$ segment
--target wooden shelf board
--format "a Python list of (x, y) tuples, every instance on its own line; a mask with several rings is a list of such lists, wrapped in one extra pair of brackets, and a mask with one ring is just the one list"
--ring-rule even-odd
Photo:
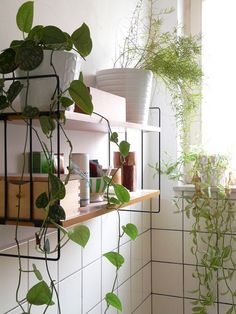
[[(64, 221), (62, 221), (62, 226), (64, 227), (68, 227), (72, 225), (80, 223), (88, 220), (108, 213), (116, 209), (117, 208), (113, 208), (111, 209), (106, 207), (106, 202), (102, 202), (100, 203), (96, 203), (88, 205), (90, 206), (80, 208), (80, 212), (75, 216), (71, 217)], [(142, 202), (159, 196), (160, 193), (159, 190), (137, 190), (139, 191), (132, 192), (130, 193), (131, 197), (130, 201), (122, 206), (122, 208)]]

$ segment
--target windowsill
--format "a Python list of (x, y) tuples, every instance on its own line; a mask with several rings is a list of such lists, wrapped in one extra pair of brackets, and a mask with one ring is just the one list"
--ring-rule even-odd
[[(178, 185), (177, 185), (173, 187), (174, 191), (179, 192), (193, 192), (194, 190), (194, 185), (192, 184), (180, 184)], [(232, 185), (231, 187), (231, 191), (232, 193), (236, 193), (236, 185)], [(213, 186), (213, 192), (215, 188)]]

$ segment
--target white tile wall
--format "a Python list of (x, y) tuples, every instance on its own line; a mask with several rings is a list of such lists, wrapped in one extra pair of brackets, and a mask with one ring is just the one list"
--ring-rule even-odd
[(177, 231), (156, 230), (152, 230), (152, 239), (153, 237), (152, 246), (152, 259), (155, 261), (178, 262), (182, 262), (182, 233)]
[(143, 294), (142, 275), (142, 270), (141, 270), (131, 277), (131, 310), (133, 311), (142, 303), (143, 299)]
[[(59, 296), (62, 301), (61, 304), (61, 309), (62, 313), (79, 314), (83, 313), (82, 312), (82, 293), (81, 288), (82, 276), (81, 271), (78, 272), (60, 282), (59, 287)], [(85, 273), (85, 277), (86, 279), (86, 275)]]
[[(117, 225), (116, 214), (112, 213), (91, 220), (86, 223), (90, 229), (91, 237), (85, 249), (82, 249), (77, 245), (70, 241), (62, 250), (61, 255), (61, 259), (58, 261), (49, 262), (49, 267), (54, 281), (58, 289), (61, 303), (61, 310), (62, 314), (83, 314), (87, 313), (94, 314), (103, 314), (105, 309), (105, 301), (103, 301), (105, 294), (111, 290), (115, 273), (115, 267), (106, 260), (102, 255), (106, 249), (115, 249), (115, 237), (110, 237)], [(122, 302), (124, 309), (123, 313), (130, 314), (135, 310), (135, 313), (142, 313), (145, 304), (149, 304), (145, 299), (151, 294), (151, 253), (150, 249), (151, 233), (148, 229), (145, 232), (140, 234), (135, 242), (126, 237), (121, 247), (120, 253), (125, 256), (125, 263), (120, 269), (117, 285), (120, 285), (117, 291)], [(17, 273), (17, 259), (11, 258), (1, 257), (0, 261), (1, 265), (0, 270), (1, 283), (4, 279), (4, 286), (0, 284), (0, 314), (10, 312), (13, 314), (21, 314), (21, 311), (16, 307), (15, 298), (15, 292)], [(32, 270), (32, 263), (35, 263), (43, 275), (44, 279), (49, 283), (44, 261), (23, 260), (24, 270)], [(23, 288), (20, 295), (23, 298), (26, 294), (28, 283), (30, 287), (37, 282), (34, 274), (30, 273), (29, 274), (23, 273)], [(35, 241), (33, 240), (21, 245), (23, 254), (35, 254)], [(127, 212), (121, 214), (121, 220), (124, 225), (130, 222), (131, 214)], [(141, 214), (133, 214), (133, 220), (137, 221), (140, 225), (142, 231), (142, 225), (143, 219)], [(49, 314), (58, 314), (57, 304), (49, 308)], [(56, 245), (56, 235), (52, 234), (49, 235), (51, 246)], [(33, 314), (42, 314), (42, 306), (38, 307), (34, 306)], [(118, 314), (117, 310), (111, 307), (107, 313), (112, 314)], [(14, 249), (10, 250), (15, 253)], [(149, 310), (145, 313), (149, 314)]]
[(83, 268), (82, 288), (83, 298), (83, 302), (82, 313), (85, 314), (97, 304), (99, 303), (102, 297), (101, 292), (101, 261), (100, 259)]
[[(151, 296), (143, 302), (138, 309), (137, 309), (132, 313), (135, 314), (152, 314), (151, 309)], [(128, 312), (126, 313), (128, 314)]]
[(152, 289), (153, 293), (177, 296), (183, 296), (183, 284), (182, 265), (163, 263), (152, 262)]
[(84, 223), (90, 230), (90, 238), (85, 248), (83, 249), (82, 254), (82, 263), (83, 267), (84, 267), (95, 260), (101, 257), (101, 242), (102, 244), (101, 235), (101, 217), (97, 217), (97, 218), (92, 219)]
[[(182, 314), (183, 312), (183, 300), (180, 298), (153, 295), (152, 297), (153, 299), (153, 309), (152, 314)], [(192, 312), (186, 312), (186, 314), (190, 314)]]

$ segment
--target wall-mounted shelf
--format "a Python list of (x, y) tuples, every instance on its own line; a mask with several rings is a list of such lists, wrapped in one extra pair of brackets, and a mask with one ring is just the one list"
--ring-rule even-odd
[[(107, 204), (104, 200), (104, 202), (96, 203), (92, 203), (86, 207), (82, 207), (78, 209), (78, 213), (68, 217), (66, 220), (60, 222), (63, 227), (68, 227), (88, 220), (108, 213), (115, 210), (117, 208), (107, 208)], [(138, 190), (134, 192), (130, 192), (131, 197), (130, 201), (122, 206), (122, 211), (124, 209), (123, 208), (132, 205), (145, 201), (150, 200), (153, 198), (157, 197), (161, 194), (159, 190)], [(35, 225), (32, 222), (28, 221), (24, 220), (26, 221), (21, 221), (20, 220), (19, 225), (26, 226), (31, 226)], [(12, 225), (16, 223), (17, 222), (14, 219), (8, 220), (4, 223)], [(153, 209), (153, 213), (155, 212)]]
[[(83, 222), (88, 220), (108, 213), (116, 209), (114, 208), (111, 209), (106, 207), (106, 202), (102, 202), (100, 203), (96, 203), (88, 205), (90, 206), (80, 208), (79, 214), (72, 217), (71, 217), (64, 221), (62, 221), (62, 226), (66, 227), (79, 223)], [(159, 196), (160, 192), (159, 190), (138, 190), (134, 192), (130, 192), (131, 197), (130, 201), (122, 206), (122, 208), (125, 207), (139, 203)]]
[[(93, 132), (98, 132), (107, 133), (108, 131), (107, 121), (95, 114), (90, 115), (69, 111), (65, 111), (66, 123), (64, 126), (65, 129), (70, 130), (88, 131)], [(132, 129), (141, 130), (145, 132), (160, 132), (160, 127), (150, 125), (146, 125), (129, 122), (115, 121), (109, 120), (111, 126), (113, 131), (123, 132), (127, 129)], [(24, 121), (22, 120), (20, 115), (12, 114), (3, 114), (2, 117), (7, 115), (9, 123), (20, 124), (24, 124)], [(39, 125), (38, 119), (34, 119), (32, 124)]]

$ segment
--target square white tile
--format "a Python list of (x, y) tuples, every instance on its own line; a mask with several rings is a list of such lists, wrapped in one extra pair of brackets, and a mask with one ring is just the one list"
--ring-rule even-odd
[(177, 296), (182, 296), (183, 294), (183, 282), (182, 269), (182, 265), (163, 263), (161, 263), (153, 262), (152, 269), (153, 273), (152, 274), (153, 293), (156, 293)]
[(152, 230), (152, 259), (155, 261), (159, 261), (176, 262), (181, 263), (182, 261), (182, 232), (180, 231), (172, 231), (156, 230)]
[(124, 257), (125, 261), (124, 263), (119, 270), (118, 277), (118, 285), (120, 285), (130, 277), (131, 273), (131, 242), (126, 242), (128, 243), (123, 244), (120, 249), (120, 254)]
[(138, 234), (140, 234), (144, 231), (142, 229), (143, 221), (143, 214), (135, 212), (131, 212), (131, 223), (136, 225), (136, 226), (138, 230)]
[(102, 314), (102, 303), (100, 303), (93, 308), (93, 309), (88, 312), (88, 314)]
[(131, 313), (131, 280), (127, 280), (126, 282), (121, 285), (118, 289), (118, 295), (122, 303), (122, 307), (123, 309), (122, 313)]
[(118, 240), (118, 215), (116, 211), (115, 211), (113, 212), (112, 212), (102, 216), (102, 252), (103, 254), (107, 252), (111, 251), (117, 248)]
[(101, 217), (97, 217), (90, 220), (84, 223), (90, 230), (90, 238), (86, 246), (82, 251), (82, 266), (85, 267), (85, 266), (99, 258), (101, 255)]
[(61, 256), (59, 260), (59, 280), (61, 280), (65, 278), (71, 274), (81, 269), (82, 267), (82, 247), (72, 241), (70, 241), (62, 248), (61, 252)]
[(101, 259), (100, 259), (82, 269), (82, 293), (83, 297), (82, 304), (83, 304), (82, 311), (83, 314), (87, 313), (90, 310), (101, 301), (102, 296), (101, 285)]
[(151, 307), (151, 296), (143, 302), (135, 311), (133, 314), (152, 314)]
[[(1, 280), (0, 289), (0, 307), (2, 314), (17, 306), (15, 293), (17, 288), (19, 275), (19, 265), (18, 258), (10, 257), (4, 257), (2, 256), (0, 261), (1, 265), (0, 270), (0, 276)], [(21, 284), (19, 292), (19, 299), (21, 300), (25, 298), (28, 290), (28, 273), (22, 273), (22, 277)], [(27, 255), (28, 251), (28, 243), (24, 243), (20, 245), (21, 253), (23, 255)], [(14, 248), (8, 249), (3, 251), (3, 253), (10, 254), (16, 254), (17, 250), (13, 247)], [(27, 260), (22, 258), (22, 266), (23, 270), (28, 270)]]
[[(152, 296), (153, 300), (153, 310), (152, 314), (183, 314), (183, 300), (180, 298), (170, 297), (155, 295)], [(190, 314), (192, 312), (186, 312), (186, 314)]]
[[(116, 267), (112, 264), (110, 262), (106, 257), (103, 257), (102, 260), (102, 298), (104, 298), (106, 294), (106, 293), (111, 292), (116, 274)], [(116, 283), (116, 289), (117, 287), (117, 281)], [(122, 269), (122, 266), (121, 267)]]
[(143, 300), (144, 300), (149, 296), (151, 295), (151, 262), (142, 269), (142, 274), (143, 294)]
[(81, 314), (82, 312), (82, 281), (81, 270), (73, 275), (67, 278), (60, 282), (59, 287), (59, 294), (61, 302), (61, 312), (64, 313), (77, 314)]
[(145, 232), (141, 235), (142, 241), (142, 264), (143, 266), (150, 262), (151, 260), (151, 232), (150, 230)]
[(142, 281), (143, 277), (142, 272), (142, 268), (141, 270), (131, 277), (131, 310), (133, 311), (142, 303), (143, 299), (143, 283)]
[(142, 242), (142, 238), (143, 237), (139, 236), (134, 240), (136, 241), (131, 241), (131, 275), (132, 275), (136, 272), (141, 269), (143, 262), (143, 255)]

